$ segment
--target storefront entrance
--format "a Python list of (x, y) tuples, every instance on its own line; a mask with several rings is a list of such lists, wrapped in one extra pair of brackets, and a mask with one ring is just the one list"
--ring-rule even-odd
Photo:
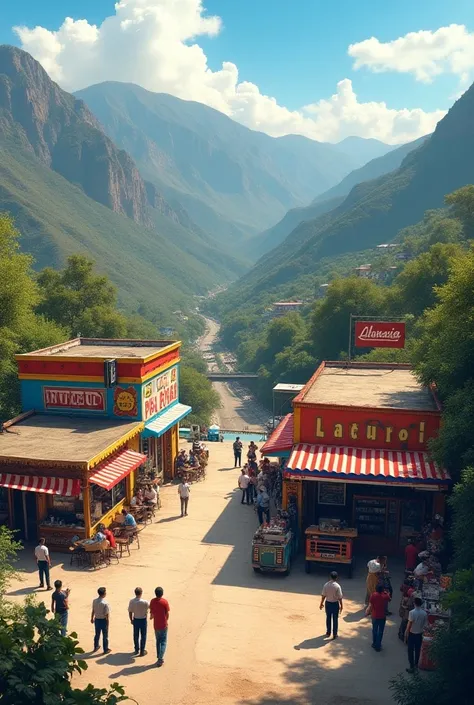
[(37, 497), (35, 492), (16, 490), (10, 490), (12, 492), (13, 506), (12, 528), (18, 532), (17, 537), (25, 541), (35, 541), (37, 537)]

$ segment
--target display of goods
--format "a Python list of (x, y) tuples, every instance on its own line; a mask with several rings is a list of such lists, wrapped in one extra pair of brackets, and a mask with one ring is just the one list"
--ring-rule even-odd
[(440, 588), (439, 584), (425, 583), (422, 588), (422, 595), (424, 599), (429, 600), (438, 601), (440, 594)]
[(452, 581), (452, 577), (449, 575), (441, 575), (440, 578), (440, 586), (443, 590), (447, 590), (451, 587)]

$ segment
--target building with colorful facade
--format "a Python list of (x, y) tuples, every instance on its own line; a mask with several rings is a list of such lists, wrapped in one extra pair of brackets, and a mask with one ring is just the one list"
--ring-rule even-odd
[(35, 539), (40, 533), (54, 549), (68, 546), (72, 536), (91, 537), (100, 522), (108, 524), (131, 498), (135, 483), (135, 473), (146, 463), (166, 480), (173, 477), (175, 459), (178, 451), (179, 423), (192, 409), (179, 402), (180, 341), (77, 339), (17, 357), (23, 413), (2, 425), (0, 436), (0, 519), (19, 531), (25, 539)]
[(323, 362), (312, 377), (292, 401), (293, 412), (284, 418), (261, 450), (264, 455), (284, 458), (283, 503), (286, 508), (291, 496), (296, 498), (301, 530), (317, 525), (324, 519), (339, 520), (356, 531), (358, 550), (380, 554), (395, 554), (404, 550), (407, 538), (417, 534), (425, 522), (437, 514), (444, 515), (445, 494), (451, 483), (448, 473), (434, 462), (429, 453), (429, 441), (437, 435), (441, 421), (441, 409), (434, 389), (421, 386), (408, 365), (402, 364)]

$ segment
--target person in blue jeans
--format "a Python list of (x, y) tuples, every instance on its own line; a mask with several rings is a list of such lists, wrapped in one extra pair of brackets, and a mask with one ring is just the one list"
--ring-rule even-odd
[(333, 639), (337, 639), (338, 635), (338, 618), (343, 609), (343, 595), (341, 587), (337, 581), (338, 573), (334, 571), (330, 573), (330, 580), (323, 585), (320, 607), (321, 611), (325, 606), (326, 616), (326, 637), (330, 637), (332, 628)]
[(154, 619), (154, 625), (157, 653), (157, 666), (160, 667), (164, 664), (164, 659), (167, 643), (168, 625), (170, 609), (169, 602), (163, 597), (164, 589), (158, 586), (155, 590), (155, 596), (150, 603), (150, 619)]
[(106, 588), (101, 586), (98, 590), (98, 597), (94, 599), (92, 604), (91, 623), (95, 625), (94, 647), (93, 651), (96, 652), (99, 648), (100, 637), (102, 633), (103, 641), (103, 650), (104, 654), (110, 653), (108, 637), (110, 608), (106, 598)]
[(384, 586), (379, 584), (376, 588), (376, 591), (369, 597), (369, 604), (366, 611), (366, 615), (371, 615), (372, 619), (372, 648), (378, 652), (380, 652), (382, 647), (382, 641), (385, 627), (386, 619), (387, 606), (390, 600), (390, 595), (385, 591)]
[(130, 621), (133, 626), (134, 654), (143, 656), (147, 653), (145, 649), (147, 636), (147, 618), (149, 602), (142, 597), (143, 592), (142, 588), (138, 587), (135, 590), (135, 598), (130, 600), (128, 609)]
[(51, 596), (51, 612), (56, 615), (60, 622), (61, 626), (61, 635), (66, 637), (67, 630), (69, 606), (68, 601), (70, 589), (62, 590), (62, 580), (55, 580), (54, 585), (55, 589)]

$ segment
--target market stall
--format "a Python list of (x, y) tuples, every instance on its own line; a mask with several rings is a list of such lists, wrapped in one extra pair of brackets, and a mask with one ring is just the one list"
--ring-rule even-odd
[[(24, 413), (2, 424), (0, 435), (0, 519), (19, 532), (23, 540), (33, 540), (42, 535), (52, 549), (67, 549), (73, 537), (88, 538), (95, 533), (100, 522), (108, 525), (133, 495), (137, 470), (146, 462), (158, 471), (172, 476), (178, 445), (178, 422), (192, 410), (179, 402), (179, 341), (76, 339), (17, 357)], [(147, 452), (140, 452), (143, 444), (140, 436), (147, 432)]]
[(265, 445), (268, 449), (288, 447), (288, 439), (282, 440), (285, 430), (292, 427), (293, 435), (291, 451), (284, 472), (283, 507), (292, 495), (297, 500), (302, 530), (318, 525), (325, 519), (337, 520), (347, 527), (352, 527), (356, 533), (354, 551), (384, 555), (403, 554), (408, 538), (420, 532), (424, 524), (436, 515), (444, 515), (445, 493), (451, 483), (450, 475), (429, 456), (429, 441), (438, 433), (441, 412), (434, 388), (425, 388), (419, 384), (408, 364), (324, 362), (294, 400), (292, 422), (285, 418)]

